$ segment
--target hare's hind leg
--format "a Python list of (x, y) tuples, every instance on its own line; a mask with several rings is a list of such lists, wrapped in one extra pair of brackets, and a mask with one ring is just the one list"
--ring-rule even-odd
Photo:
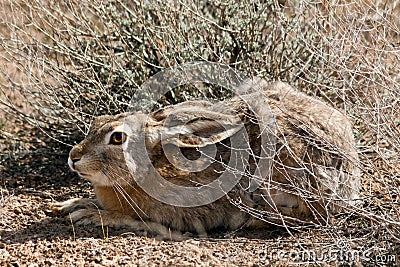
[(85, 209), (90, 209), (97, 210), (101, 208), (101, 206), (97, 200), (84, 198), (74, 198), (69, 200), (61, 202), (52, 203), (50, 207), (53, 212), (57, 214), (66, 215), (67, 215), (75, 211)]

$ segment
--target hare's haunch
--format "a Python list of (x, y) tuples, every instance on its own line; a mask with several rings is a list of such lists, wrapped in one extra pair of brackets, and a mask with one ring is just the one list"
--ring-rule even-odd
[[(349, 206), (357, 197), (359, 181), (358, 157), (354, 145), (351, 123), (342, 113), (316, 99), (310, 97), (281, 82), (269, 83), (262, 80), (256, 80), (238, 89), (239, 95), (221, 103), (212, 103), (205, 101), (190, 101), (167, 107), (149, 114), (137, 113), (125, 113), (113, 116), (101, 116), (95, 119), (86, 138), (72, 149), (69, 156), (69, 164), (72, 170), (93, 183), (97, 200), (76, 199), (54, 204), (53, 210), (64, 214), (68, 213), (75, 222), (83, 224), (91, 223), (115, 226), (130, 226), (140, 231), (150, 228), (162, 237), (179, 239), (181, 232), (193, 232), (202, 235), (213, 229), (233, 230), (243, 226), (252, 227), (266, 226), (271, 223), (280, 225), (284, 219), (286, 225), (312, 222), (319, 223), (325, 221), (329, 215)], [(216, 200), (205, 205), (183, 206), (169, 205), (149, 195), (147, 190), (141, 186), (139, 181), (155, 181), (151, 169), (171, 184), (182, 187), (201, 188), (211, 183), (228, 170), (228, 162), (232, 160), (233, 139), (244, 133), (251, 153), (236, 162), (244, 162), (245, 166), (231, 190)], [(253, 190), (249, 190), (249, 177), (257, 168), (264, 150), (259, 139), (264, 129), (272, 130), (275, 140), (269, 171)], [(264, 124), (253, 107), (267, 106), (274, 119), (273, 126)], [(180, 199), (174, 192), (165, 192), (165, 186), (153, 182), (152, 190)], [(124, 146), (127, 142), (131, 148), (129, 161), (124, 153)], [(170, 157), (166, 151), (176, 151), (185, 157)], [(134, 149), (143, 141), (147, 153)], [(258, 213), (257, 219), (250, 213)]]

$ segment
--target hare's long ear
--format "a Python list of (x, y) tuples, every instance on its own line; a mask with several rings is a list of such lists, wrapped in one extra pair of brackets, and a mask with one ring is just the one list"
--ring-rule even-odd
[(166, 116), (161, 120), (159, 119), (160, 111), (156, 112), (149, 116), (154, 118), (151, 133), (151, 143), (155, 144), (161, 141), (165, 144), (167, 143), (176, 145), (180, 147), (202, 147), (219, 142), (235, 134), (243, 127), (243, 123), (238, 116), (211, 111), (210, 111), (205, 107), (198, 106), (188, 107), (184, 107), (172, 108), (163, 112)]

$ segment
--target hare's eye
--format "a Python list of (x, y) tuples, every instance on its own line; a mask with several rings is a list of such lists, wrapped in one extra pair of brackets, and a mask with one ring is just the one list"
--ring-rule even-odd
[(110, 140), (110, 142), (108, 143), (115, 145), (119, 145), (125, 142), (127, 137), (125, 133), (121, 132), (115, 132), (111, 135)]

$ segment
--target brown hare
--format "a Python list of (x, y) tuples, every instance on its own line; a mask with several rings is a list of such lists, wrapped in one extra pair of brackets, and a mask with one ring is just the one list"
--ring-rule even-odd
[[(74, 199), (54, 204), (52, 208), (55, 213), (70, 214), (73, 221), (79, 224), (101, 224), (113, 226), (129, 226), (140, 231), (148, 229), (165, 238), (180, 239), (180, 233), (189, 232), (203, 235), (214, 229), (234, 230), (243, 227), (261, 227), (273, 224), (299, 225), (305, 223), (325, 223), (328, 217), (351, 204), (357, 197), (360, 176), (358, 167), (358, 157), (355, 149), (351, 123), (342, 113), (318, 100), (304, 94), (281, 82), (269, 83), (260, 79), (254, 79), (237, 90), (240, 94), (224, 102), (190, 101), (167, 107), (149, 114), (137, 112), (125, 113), (113, 116), (101, 116), (95, 119), (86, 138), (72, 149), (69, 156), (69, 166), (82, 177), (92, 182), (98, 200)], [(225, 172), (232, 153), (232, 139), (245, 132), (252, 156), (241, 160), (247, 166), (238, 174), (239, 178), (232, 188), (221, 197), (203, 205), (170, 205), (152, 196), (139, 184), (143, 181), (150, 181), (149, 188), (156, 192), (178, 198), (178, 193), (174, 191), (166, 192), (163, 185), (153, 181), (155, 176), (149, 169), (154, 169), (164, 180), (178, 186), (197, 188), (205, 187)], [(249, 190), (249, 176), (261, 161), (257, 158), (261, 153), (260, 134), (265, 129), (272, 131), (275, 139), (267, 174), (254, 190)], [(254, 106), (268, 106), (273, 123), (267, 126), (255, 116)], [(196, 166), (194, 171), (184, 167), (179, 158), (168, 157), (166, 151), (180, 152), (189, 162), (209, 162), (203, 166)], [(214, 148), (209, 160), (197, 160), (208, 147)], [(123, 145), (129, 141), (130, 142), (129, 160)], [(142, 141), (146, 150), (136, 149)]]

